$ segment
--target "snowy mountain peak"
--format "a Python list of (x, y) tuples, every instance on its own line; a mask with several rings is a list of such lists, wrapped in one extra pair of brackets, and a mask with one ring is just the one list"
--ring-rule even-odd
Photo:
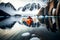
[(13, 9), (16, 10), (12, 4), (8, 2), (9, 3), (2, 3), (4, 2), (0, 3), (0, 6), (3, 7), (8, 7)]
[[(18, 8), (18, 10), (16, 10), (12, 4), (8, 2), (9, 3), (1, 3), (0, 6), (0, 10), (2, 10), (11, 15), (19, 14), (22, 15), (32, 15), (30, 14), (35, 15), (38, 13), (38, 12), (40, 8), (40, 4), (38, 3), (28, 3), (22, 7)], [(28, 12), (27, 13), (27, 11), (28, 11)]]
[[(22, 11), (27, 11), (25, 10), (33, 11), (35, 9), (40, 9), (40, 4), (38, 3), (29, 3), (25, 5), (22, 9)], [(20, 11), (21, 8), (22, 7), (18, 8)]]

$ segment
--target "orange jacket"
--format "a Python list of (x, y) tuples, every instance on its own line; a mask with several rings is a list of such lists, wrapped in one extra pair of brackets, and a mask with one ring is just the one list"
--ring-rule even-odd
[(26, 22), (28, 25), (31, 25), (32, 21), (32, 19), (27, 19)]

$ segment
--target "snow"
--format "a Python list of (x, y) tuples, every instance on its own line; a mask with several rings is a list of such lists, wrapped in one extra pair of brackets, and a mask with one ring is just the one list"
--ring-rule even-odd
[[(28, 2), (28, 1), (21, 1), (21, 0), (20, 1), (17, 1), (17, 0), (16, 1), (14, 0), (12, 1), (5, 0), (5, 1), (2, 0), (2, 2), (6, 3), (5, 2), (7, 3), (7, 2), (10, 2), (16, 8), (16, 10), (18, 10), (19, 7), (24, 7), (26, 4), (28, 4), (28, 3), (40, 3), (40, 5), (41, 7), (46, 7), (47, 6), (47, 2), (48, 2), (47, 0), (44, 1), (44, 0), (34, 0), (34, 1), (31, 0), (31, 1)], [(24, 12), (20, 10), (20, 11), (15, 11), (13, 9), (11, 10), (11, 8), (8, 7), (8, 8), (0, 8), (1, 9), (7, 12), (7, 13), (9, 13), (10, 15), (21, 14), (21, 15), (28, 15), (29, 16), (29, 15), (37, 15), (39, 10), (36, 10), (37, 9), (33, 10), (33, 11), (27, 10)], [(15, 1), (15, 2), (14, 2)]]
[[(12, 3), (16, 9), (17, 9), (22, 6), (23, 6), (28, 3), (34, 3), (32, 2), (38, 3), (38, 1), (41, 5), (45, 5), (48, 1), (49, 0), (2, 0), (1, 2), (7, 3), (8, 2)], [(16, 7), (16, 5), (17, 5), (17, 6)]]
[(21, 10), (17, 12), (18, 14), (23, 15), (31, 16), (32, 15), (33, 16), (38, 14), (39, 10), (36, 9), (32, 11), (27, 10), (24, 12), (21, 11)]
[(53, 13), (53, 15), (56, 10), (54, 7), (52, 13)]

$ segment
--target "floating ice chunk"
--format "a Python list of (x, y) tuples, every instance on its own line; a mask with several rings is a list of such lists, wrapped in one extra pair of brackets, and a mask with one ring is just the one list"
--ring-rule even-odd
[(37, 36), (34, 34), (32, 34), (32, 36)]
[(37, 37), (34, 37), (29, 40), (41, 40)]
[(28, 31), (27, 33), (23, 33), (22, 36), (29, 36), (30, 34)]

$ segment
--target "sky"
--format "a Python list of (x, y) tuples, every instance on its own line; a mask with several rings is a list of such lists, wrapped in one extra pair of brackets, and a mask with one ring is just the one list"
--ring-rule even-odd
[(0, 4), (2, 2), (6, 3), (9, 2), (17, 9), (20, 7), (22, 7), (28, 3), (32, 3), (33, 2), (37, 3), (37, 2), (41, 3), (41, 5), (46, 3), (48, 1), (46, 0), (0, 0)]

